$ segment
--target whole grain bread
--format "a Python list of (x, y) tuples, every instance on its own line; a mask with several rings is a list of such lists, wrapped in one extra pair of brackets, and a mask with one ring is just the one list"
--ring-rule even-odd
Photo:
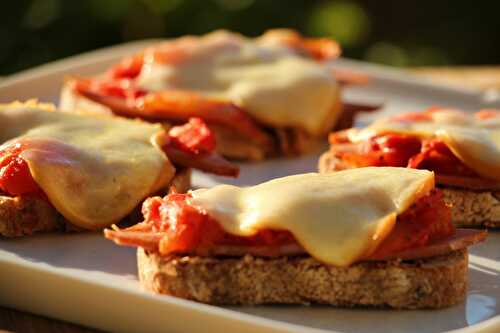
[(476, 227), (481, 227), (500, 228), (500, 192), (496, 191), (474, 191), (449, 187), (438, 185), (438, 187), (442, 189), (445, 201), (451, 205), (452, 220), (457, 226)]
[(272, 258), (258, 258), (249, 255), (237, 258), (186, 256), (163, 256), (138, 248), (138, 266), (140, 282), (145, 289), (155, 292), (211, 304), (239, 304), (246, 305), (269, 304), (307, 304), (316, 303), (347, 307), (360, 306), (389, 307), (401, 309), (438, 308), (450, 306), (463, 301), (466, 293), (467, 284), (468, 256), (467, 250), (460, 250), (429, 259), (409, 261), (361, 262), (348, 267), (337, 267), (324, 264), (308, 256)]
[[(500, 228), (500, 191), (472, 190), (437, 184), (437, 187), (441, 189), (443, 193), (445, 202), (451, 206), (452, 221), (455, 225), (463, 227), (481, 227)], [(323, 173), (337, 171), (353, 167), (330, 152), (326, 152), (320, 157), (318, 165), (319, 171)]]
[(0, 196), (0, 235), (6, 237), (18, 237), (39, 232), (46, 232), (60, 230), (64, 230), (66, 224), (65, 220), (50, 203), (40, 197), (27, 195), (14, 197), (4, 196)]
[[(20, 237), (42, 232), (61, 231), (77, 232), (83, 230), (71, 224), (46, 200), (38, 196), (28, 195), (23, 195), (15, 197), (0, 194), (0, 237)], [(166, 193), (174, 186), (176, 191), (181, 193), (186, 191), (190, 188), (191, 169), (180, 169), (167, 187), (162, 192)], [(141, 220), (140, 205), (125, 219), (124, 223), (136, 223)]]

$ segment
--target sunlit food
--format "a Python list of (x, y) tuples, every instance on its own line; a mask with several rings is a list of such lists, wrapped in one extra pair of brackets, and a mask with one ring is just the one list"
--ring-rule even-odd
[[(467, 247), (485, 239), (486, 233), (482, 231), (456, 229), (451, 222), (451, 215), (440, 190), (434, 188), (434, 173), (427, 171), (404, 168), (372, 167), (348, 170), (335, 173), (295, 175), (244, 188), (228, 185), (147, 199), (143, 206), (144, 222), (127, 229), (105, 229), (105, 236), (120, 245), (138, 247), (139, 275), (143, 286), (154, 291), (208, 303), (225, 304), (301, 303), (305, 301), (341, 305), (366, 305), (402, 308), (439, 308), (460, 302), (465, 297), (467, 269)], [(382, 275), (385, 280), (383, 287), (388, 293), (380, 293)], [(406, 280), (404, 289), (399, 282), (402, 279)]]
[(0, 235), (13, 237), (31, 234), (35, 232), (66, 229), (74, 230), (78, 229), (97, 230), (118, 222), (132, 213), (145, 197), (159, 193), (167, 193), (171, 185), (178, 191), (186, 191), (190, 185), (190, 167), (221, 175), (238, 176), (239, 169), (215, 153), (215, 140), (212, 133), (200, 119), (193, 118), (185, 125), (174, 127), (167, 131), (159, 125), (147, 123), (139, 120), (131, 120), (93, 114), (60, 112), (52, 106), (29, 102), (4, 105), (0, 107), (0, 160)]
[(423, 112), (405, 113), (385, 119), (380, 119), (364, 129), (351, 129), (330, 134), (331, 149), (321, 157), (319, 166), (321, 171), (325, 172), (370, 166), (389, 166), (427, 169), (435, 172), (438, 186), (443, 190), (445, 201), (452, 206), (452, 219), (457, 225), (500, 227), (500, 202), (498, 195), (500, 188), (500, 112), (496, 110), (484, 110), (474, 113), (468, 113), (457, 110), (441, 108), (432, 108)]
[(345, 128), (351, 125), (354, 114), (361, 110), (371, 111), (375, 106), (341, 103), (341, 87), (346, 84), (364, 84), (368, 80), (366, 76), (348, 71), (333, 70), (328, 63), (340, 55), (340, 46), (331, 39), (304, 38), (293, 30), (270, 30), (258, 38), (247, 38), (238, 34), (225, 31), (219, 31), (199, 37), (189, 36), (160, 43), (124, 60), (102, 75), (94, 78), (71, 78), (66, 83), (61, 96), (61, 109), (74, 109), (80, 106), (131, 118), (138, 118), (159, 122), (184, 122), (190, 117), (198, 117), (204, 120), (214, 132), (218, 141), (217, 151), (225, 156), (238, 159), (257, 160), (271, 156), (301, 154), (313, 149), (333, 128)]

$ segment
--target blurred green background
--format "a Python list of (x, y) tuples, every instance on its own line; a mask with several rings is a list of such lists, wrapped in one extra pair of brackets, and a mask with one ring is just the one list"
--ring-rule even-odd
[(471, 64), (494, 64), (500, 61), (500, 1), (427, 1), (409, 0), (403, 1), (361, 0), (184, 0), (22, 0), (18, 1), (3, 1), (0, 17), (0, 75), (5, 75), (43, 63), (90, 50), (131, 40), (154, 37), (174, 37), (186, 34), (200, 34), (221, 28), (238, 31), (250, 36), (255, 36), (270, 28), (279, 27), (292, 27), (308, 35), (333, 37), (342, 43), (344, 56), (396, 66), (417, 66)]

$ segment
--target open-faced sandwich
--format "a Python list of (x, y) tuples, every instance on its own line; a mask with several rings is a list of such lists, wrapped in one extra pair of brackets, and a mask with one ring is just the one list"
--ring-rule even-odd
[(468, 229), (456, 229), (451, 222), (449, 207), (444, 203), (441, 191), (434, 188), (434, 174), (429, 171), (404, 168), (371, 167), (324, 174), (311, 173), (291, 176), (244, 188), (228, 185), (147, 199), (143, 206), (144, 222), (127, 229), (105, 229), (105, 236), (120, 245), (138, 247), (138, 266), (140, 281), (145, 288), (156, 292), (212, 304), (321, 303), (342, 306), (388, 306), (396, 308), (438, 308), (453, 305), (463, 300), (466, 292), (468, 267), (468, 246), (483, 240), (487, 232)]
[(327, 62), (336, 58), (340, 52), (339, 46), (334, 40), (304, 38), (292, 30), (272, 30), (257, 38), (247, 38), (238, 34), (220, 30), (200, 37), (190, 36), (171, 40), (160, 43), (124, 60), (102, 75), (94, 78), (70, 78), (66, 82), (61, 95), (61, 109), (86, 108), (133, 118), (138, 117), (149, 121), (166, 122), (184, 121), (193, 116), (202, 118), (214, 132), (218, 142), (217, 151), (227, 157), (248, 160), (259, 160), (269, 156), (297, 154), (309, 151), (333, 129), (350, 127), (354, 113), (360, 110), (370, 110), (374, 107), (342, 103), (340, 97), (342, 84), (365, 82), (367, 77), (343, 71), (332, 71)]
[(472, 226), (500, 227), (500, 110), (484, 110), (474, 113), (468, 113), (456, 110), (440, 108), (432, 108), (420, 113), (406, 113), (379, 120), (364, 129), (351, 129), (330, 134), (331, 149), (320, 158), (319, 166), (320, 172), (325, 172), (369, 166), (388, 166), (405, 167), (431, 170), (435, 172), (437, 185), (442, 190), (445, 202), (452, 206), (452, 219), (457, 225)]
[(239, 169), (215, 153), (214, 137), (200, 119), (192, 119), (188, 124), (171, 128), (167, 133), (162, 126), (139, 121), (100, 115), (60, 112), (50, 105), (33, 102), (0, 105), (0, 236), (13, 237), (33, 234), (37, 232), (57, 230), (97, 230), (119, 222), (134, 212), (136, 208), (146, 197), (161, 193), (166, 194), (172, 185), (179, 191), (186, 191), (190, 185), (190, 167), (223, 175), (236, 176)]

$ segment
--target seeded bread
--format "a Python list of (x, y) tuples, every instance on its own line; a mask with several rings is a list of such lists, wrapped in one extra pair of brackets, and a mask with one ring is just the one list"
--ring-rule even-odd
[[(37, 196), (26, 195), (13, 197), (0, 194), (0, 237), (18, 237), (30, 235), (41, 232), (62, 231), (74, 232), (83, 230), (71, 224), (47, 201)], [(177, 192), (184, 192), (188, 190), (190, 186), (190, 177), (191, 173), (190, 169), (182, 169), (177, 171), (176, 176), (165, 190), (165, 194), (170, 188), (175, 187)], [(137, 223), (142, 217), (139, 207), (128, 216), (124, 222), (130, 222)]]
[(429, 259), (410, 261), (362, 262), (348, 267), (337, 267), (324, 264), (308, 256), (287, 257), (267, 259), (254, 257), (249, 255), (237, 258), (202, 257), (194, 256), (163, 256), (138, 248), (138, 267), (140, 280), (144, 288), (151, 291), (210, 304), (231, 305), (286, 304), (307, 304), (316, 303), (347, 307), (361, 306), (388, 307), (401, 309), (440, 308), (456, 304), (464, 300), (467, 286), (468, 256), (467, 250), (461, 250)]
[[(485, 191), (471, 190), (437, 184), (437, 187), (443, 191), (444, 199), (447, 204), (451, 205), (452, 220), (455, 225), (463, 227), (481, 227), (500, 228), (500, 192), (496, 191)], [(320, 157), (318, 168), (320, 172), (331, 172), (351, 168), (349, 164), (339, 159), (333, 153), (327, 152)]]
[(33, 233), (63, 230), (66, 224), (64, 218), (59, 214), (55, 208), (46, 201), (38, 197), (25, 195), (16, 197), (0, 196), (0, 235), (7, 237), (16, 237), (33, 234)]
[(452, 205), (451, 213), (453, 222), (458, 226), (481, 227), (500, 228), (500, 192), (484, 191), (473, 191), (441, 186), (437, 185), (442, 189), (445, 202), (446, 202)]

